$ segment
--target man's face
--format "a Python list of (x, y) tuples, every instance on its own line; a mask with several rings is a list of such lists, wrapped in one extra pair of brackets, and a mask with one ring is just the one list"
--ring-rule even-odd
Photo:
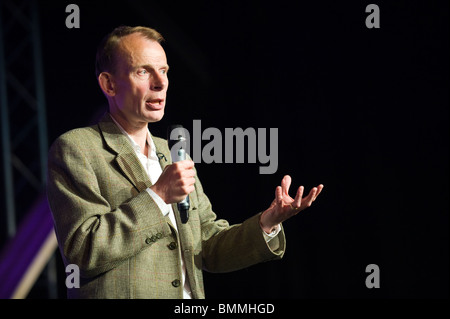
[(167, 72), (168, 68), (167, 60), (163, 47), (156, 41), (150, 40), (137, 33), (122, 37), (116, 57), (116, 67), (113, 72), (112, 79), (115, 94), (111, 97), (110, 104), (110, 112), (122, 118), (131, 124), (137, 126), (143, 123), (157, 122), (162, 119), (164, 112), (168, 82)]

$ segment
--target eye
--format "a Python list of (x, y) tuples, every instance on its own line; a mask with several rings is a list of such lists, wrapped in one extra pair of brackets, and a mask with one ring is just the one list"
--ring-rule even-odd
[(148, 71), (145, 69), (141, 69), (136, 72), (140, 75), (148, 75)]

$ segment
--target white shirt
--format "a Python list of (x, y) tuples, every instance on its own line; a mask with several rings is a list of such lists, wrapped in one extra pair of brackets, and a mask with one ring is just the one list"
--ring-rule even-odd
[[(112, 116), (111, 117), (124, 135), (127, 136), (135, 152), (147, 174), (152, 184), (155, 184), (162, 172), (158, 157), (156, 153), (156, 148), (149, 130), (147, 134), (147, 143), (150, 148), (148, 157), (143, 153), (140, 147)], [(156, 194), (152, 189), (148, 188), (146, 190), (158, 206), (165, 217), (168, 216), (176, 230), (178, 231), (176, 221), (172, 207), (170, 204), (166, 204), (161, 197)], [(180, 250), (179, 250), (182, 269), (183, 297), (185, 299), (192, 299), (192, 297), (189, 282), (186, 278), (186, 271), (184, 259)], [(276, 237), (281, 229), (280, 225), (277, 225), (276, 229), (272, 233), (268, 234), (264, 231), (262, 232), (266, 241), (267, 242)], [(279, 247), (270, 247), (275, 250)]]

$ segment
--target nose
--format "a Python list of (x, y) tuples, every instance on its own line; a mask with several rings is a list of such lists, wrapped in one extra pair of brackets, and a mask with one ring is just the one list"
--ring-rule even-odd
[(155, 91), (161, 91), (165, 89), (168, 85), (168, 79), (166, 74), (158, 73), (160, 72), (155, 72), (152, 76), (150, 80), (150, 90)]

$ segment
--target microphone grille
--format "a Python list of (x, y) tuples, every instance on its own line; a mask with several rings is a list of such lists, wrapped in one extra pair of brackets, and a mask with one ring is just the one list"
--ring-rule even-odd
[(167, 138), (169, 146), (170, 149), (176, 142), (181, 141), (185, 141), (186, 137), (185, 130), (182, 125), (171, 125), (168, 127), (167, 134)]

